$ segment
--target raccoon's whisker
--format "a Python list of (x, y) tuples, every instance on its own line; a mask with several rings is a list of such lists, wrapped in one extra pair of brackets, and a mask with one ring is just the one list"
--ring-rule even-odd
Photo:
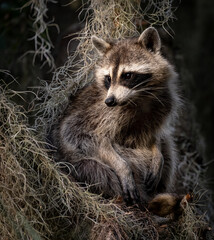
[(146, 90), (152, 91), (159, 90), (167, 89), (167, 87), (160, 87), (148, 86), (148, 87), (137, 90), (134, 91), (139, 92)]
[(136, 85), (132, 88), (131, 89), (133, 90), (138, 87), (150, 81), (151, 79), (151, 78), (147, 80), (140, 83)]
[(151, 95), (160, 102), (162, 106), (164, 106), (163, 102), (154, 94), (150, 92), (146, 91), (143, 91), (150, 94)]
[(160, 99), (154, 94), (148, 91), (147, 90), (147, 89), (150, 90), (148, 87), (146, 90), (144, 89), (139, 90), (138, 92), (144, 92), (149, 94), (153, 96), (153, 98), (157, 99), (162, 105), (163, 107), (164, 105)]
[(130, 99), (128, 99), (128, 102), (136, 106), (138, 105), (133, 101)]
[(135, 90), (137, 92), (143, 92), (147, 90), (151, 90), (151, 88), (141, 88), (143, 89)]
[[(145, 88), (138, 90), (134, 90), (137, 92), (142, 92), (146, 90), (150, 90), (150, 88)], [(129, 91), (128, 96), (129, 97), (131, 95), (132, 91), (130, 91), (134, 89), (133, 88)]]
[(158, 90), (167, 89), (167, 87), (160, 87), (150, 86), (150, 88), (149, 86), (150, 90)]

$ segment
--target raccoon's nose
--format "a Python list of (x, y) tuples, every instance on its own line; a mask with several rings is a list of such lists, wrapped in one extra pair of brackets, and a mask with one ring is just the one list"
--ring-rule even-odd
[(116, 100), (114, 96), (110, 96), (112, 97), (108, 97), (105, 101), (105, 103), (108, 107), (112, 107), (117, 105), (117, 104)]

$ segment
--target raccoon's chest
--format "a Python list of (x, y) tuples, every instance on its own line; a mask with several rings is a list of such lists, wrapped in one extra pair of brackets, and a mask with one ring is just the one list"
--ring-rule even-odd
[(128, 148), (134, 148), (132, 149), (143, 147), (149, 147), (155, 140), (151, 130), (148, 131), (148, 130), (144, 123), (143, 118), (141, 118), (131, 122), (128, 126), (124, 126), (121, 130), (121, 132), (116, 136), (116, 140), (118, 144), (122, 145)]

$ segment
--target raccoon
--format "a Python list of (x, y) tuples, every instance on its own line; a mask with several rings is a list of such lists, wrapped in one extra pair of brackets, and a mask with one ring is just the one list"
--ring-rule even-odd
[(126, 204), (146, 203), (159, 193), (173, 191), (175, 170), (177, 163), (177, 158), (175, 153), (169, 125), (175, 114), (179, 99), (176, 89), (176, 83), (177, 75), (172, 66), (161, 54), (161, 41), (156, 28), (149, 27), (139, 37), (115, 41), (106, 41), (95, 36), (92, 37), (92, 42), (99, 55), (95, 71), (95, 81), (79, 91), (77, 95), (73, 96), (63, 115), (52, 130), (52, 142), (57, 148), (58, 155), (56, 160), (71, 163), (70, 174), (77, 182), (89, 185), (92, 192), (100, 194), (108, 198), (122, 196)]

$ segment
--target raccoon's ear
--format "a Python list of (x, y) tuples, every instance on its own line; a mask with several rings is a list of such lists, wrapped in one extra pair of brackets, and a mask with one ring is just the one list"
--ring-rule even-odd
[(106, 53), (111, 47), (111, 45), (107, 42), (104, 40), (93, 35), (91, 39), (92, 39), (92, 42), (94, 46), (97, 50), (100, 55), (102, 55)]
[(160, 51), (161, 45), (161, 41), (159, 35), (157, 31), (154, 27), (150, 27), (143, 31), (143, 32), (138, 39), (138, 43), (140, 44), (148, 50), (149, 50), (155, 53), (159, 51)]

